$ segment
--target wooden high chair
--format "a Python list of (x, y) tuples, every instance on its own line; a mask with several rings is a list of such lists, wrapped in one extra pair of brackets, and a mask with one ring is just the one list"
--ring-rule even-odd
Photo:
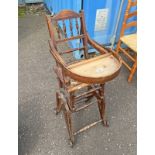
[[(66, 123), (68, 131), (71, 144), (72, 146), (74, 143), (74, 136), (97, 124), (97, 123), (102, 122), (104, 126), (108, 126), (107, 120), (105, 118), (105, 112), (104, 89), (104, 83), (116, 77), (119, 73), (121, 65), (121, 61), (119, 55), (118, 57), (116, 53), (109, 50), (96, 43), (95, 41), (91, 40), (86, 32), (85, 24), (84, 19), (84, 13), (80, 12), (79, 14), (74, 12), (70, 10), (64, 10), (52, 17), (50, 16), (46, 16), (50, 37), (51, 38), (49, 41), (50, 51), (54, 58), (56, 63), (54, 70), (57, 76), (58, 81), (59, 85), (59, 91), (56, 92), (56, 114), (63, 110)], [(86, 126), (79, 130), (74, 132), (73, 128), (72, 119), (72, 114), (88, 107), (94, 103), (97, 103), (101, 119)], [(83, 52), (84, 58), (78, 61), (73, 59), (72, 61), (67, 62), (67, 60), (65, 61), (64, 55), (68, 55), (73, 52), (78, 50)], [(101, 53), (102, 54), (93, 58), (89, 58), (88, 51), (88, 44), (89, 44)], [(71, 48), (70, 41), (79, 39), (81, 43), (81, 47)], [(70, 47), (64, 51), (64, 48), (59, 48), (59, 44), (65, 44), (65, 47)], [(94, 101), (91, 100), (94, 98)]]
[[(125, 66), (129, 69), (130, 73), (129, 77), (128, 78), (128, 82), (132, 82), (131, 81), (135, 72), (137, 68), (137, 35), (136, 33), (127, 35), (124, 34), (126, 29), (137, 26), (137, 21), (128, 22), (128, 18), (129, 19), (132, 17), (137, 16), (137, 11), (131, 12), (130, 11), (131, 8), (135, 6), (137, 6), (137, 0), (133, 1), (134, 0), (128, 0), (128, 4), (126, 9), (123, 23), (120, 35), (120, 38), (118, 42), (116, 50), (117, 54), (121, 52), (127, 58), (132, 61), (132, 66), (130, 66), (123, 58), (122, 56), (122, 61)], [(120, 45), (124, 44), (128, 47), (126, 48), (124, 48)]]

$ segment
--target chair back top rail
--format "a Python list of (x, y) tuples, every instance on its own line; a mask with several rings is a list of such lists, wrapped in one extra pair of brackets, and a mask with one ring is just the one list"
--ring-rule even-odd
[[(64, 10), (62, 11), (56, 15), (52, 17), (53, 16), (49, 16), (45, 19), (47, 19), (48, 27), (50, 35), (50, 37), (55, 48), (57, 48), (57, 45), (60, 43), (71, 41), (79, 39), (82, 46), (84, 47), (79, 47), (84, 49), (84, 54), (85, 58), (89, 58), (88, 57), (87, 37), (86, 28), (84, 20), (84, 15), (83, 11), (80, 11), (80, 13), (77, 13), (70, 10)], [(65, 53), (69, 53), (76, 50), (70, 50), (69, 48), (69, 52), (65, 52)], [(80, 48), (78, 47), (77, 47), (75, 48)]]
[(81, 18), (82, 16), (82, 11), (81, 13), (77, 13), (70, 10), (64, 10), (62, 11), (53, 17), (52, 16), (52, 20), (59, 21), (57, 20), (62, 20), (74, 18)]

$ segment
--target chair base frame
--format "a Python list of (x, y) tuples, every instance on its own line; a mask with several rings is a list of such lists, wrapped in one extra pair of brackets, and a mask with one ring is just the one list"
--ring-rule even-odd
[[(59, 90), (56, 94), (56, 115), (62, 110), (63, 111), (66, 124), (68, 131), (70, 142), (73, 145), (75, 141), (75, 135), (76, 135), (92, 127), (101, 122), (102, 122), (105, 127), (109, 126), (105, 118), (105, 111), (104, 84), (109, 81), (115, 78), (119, 74), (122, 62), (120, 58), (114, 51), (104, 47), (99, 44), (91, 39), (88, 34), (86, 30), (85, 18), (84, 17), (84, 13), (82, 10), (79, 14), (70, 10), (64, 10), (52, 17), (50, 16), (46, 16), (48, 28), (49, 30), (50, 38), (49, 42), (50, 52), (55, 60), (57, 66), (54, 66), (54, 70), (57, 76), (59, 86)], [(90, 124), (75, 132), (74, 133), (72, 119), (72, 114), (88, 107), (93, 104), (89, 100), (93, 97), (96, 99), (100, 116), (100, 120), (97, 121)], [(79, 62), (75, 62), (71, 65), (71, 61), (67, 63), (62, 56), (64, 54), (71, 53), (78, 50), (83, 50), (84, 56), (84, 61)], [(80, 48), (69, 48), (68, 50), (60, 49), (58, 44), (65, 44), (77, 39), (80, 39)], [(89, 59), (88, 50), (89, 45), (99, 52), (102, 56), (96, 56), (98, 57)], [(84, 93), (80, 90), (84, 88), (88, 89)], [(68, 36), (67, 33), (69, 31), (71, 32), (71, 36)], [(64, 22), (69, 19), (69, 25)], [(78, 32), (73, 34), (73, 28)], [(63, 24), (60, 30), (59, 23)], [(109, 64), (113, 64), (112, 67), (109, 68)], [(87, 104), (84, 104), (86, 101), (91, 103)], [(105, 68), (106, 72), (108, 69), (108, 73), (103, 71)], [(76, 72), (72, 70), (77, 69)], [(95, 67), (89, 67), (93, 65)], [(83, 106), (80, 106), (82, 102)], [(98, 71), (97, 67), (99, 69), (99, 73)]]
[[(57, 115), (62, 109), (64, 116), (65, 120), (68, 131), (70, 143), (71, 146), (73, 147), (75, 143), (75, 136), (80, 133), (85, 131), (90, 128), (96, 125), (101, 122), (102, 122), (103, 126), (108, 127), (109, 127), (108, 122), (105, 118), (105, 109), (104, 92), (104, 84), (103, 84), (96, 90), (98, 91), (93, 92), (93, 96), (95, 96), (97, 98), (97, 102), (100, 116), (100, 119), (99, 120), (92, 123), (82, 128), (75, 132), (74, 133), (72, 122), (72, 114), (79, 111), (84, 109), (88, 107), (94, 103), (90, 103), (79, 108), (73, 108), (69, 105), (72, 103), (69, 103), (74, 101), (69, 101), (69, 99), (70, 98), (66, 97), (64, 90), (62, 89), (61, 88), (59, 92), (56, 92), (56, 106), (55, 110)], [(88, 92), (84, 94), (82, 94), (77, 97), (81, 97), (81, 99), (85, 99), (87, 98), (89, 100), (92, 96), (87, 97), (87, 93), (88, 94), (90, 93)], [(88, 89), (90, 89), (91, 90), (89, 86)]]

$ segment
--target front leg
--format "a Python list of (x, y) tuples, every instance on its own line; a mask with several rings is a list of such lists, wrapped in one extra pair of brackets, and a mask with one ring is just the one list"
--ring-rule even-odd
[(60, 112), (62, 108), (62, 103), (63, 105), (61, 98), (60, 92), (56, 92), (56, 106), (55, 111), (56, 109), (56, 115)]
[(101, 98), (101, 99), (98, 100), (98, 106), (100, 114), (100, 116), (102, 120), (103, 124), (105, 127), (109, 127), (108, 121), (105, 119), (105, 103), (104, 90), (104, 85), (101, 85), (101, 89), (99, 90), (99, 94)]

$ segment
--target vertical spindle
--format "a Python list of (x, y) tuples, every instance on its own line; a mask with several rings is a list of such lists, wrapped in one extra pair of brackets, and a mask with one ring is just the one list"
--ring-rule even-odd
[(65, 37), (66, 38), (67, 38), (66, 27), (64, 20), (62, 21), (63, 23), (63, 29)]
[(73, 36), (73, 30), (72, 21), (73, 20), (69, 19), (70, 26), (71, 36)]
[(59, 29), (58, 22), (56, 20), (56, 29), (58, 36), (59, 39), (61, 39), (61, 37)]
[(79, 27), (77, 18), (75, 18), (76, 22), (76, 25), (77, 35), (79, 35)]

